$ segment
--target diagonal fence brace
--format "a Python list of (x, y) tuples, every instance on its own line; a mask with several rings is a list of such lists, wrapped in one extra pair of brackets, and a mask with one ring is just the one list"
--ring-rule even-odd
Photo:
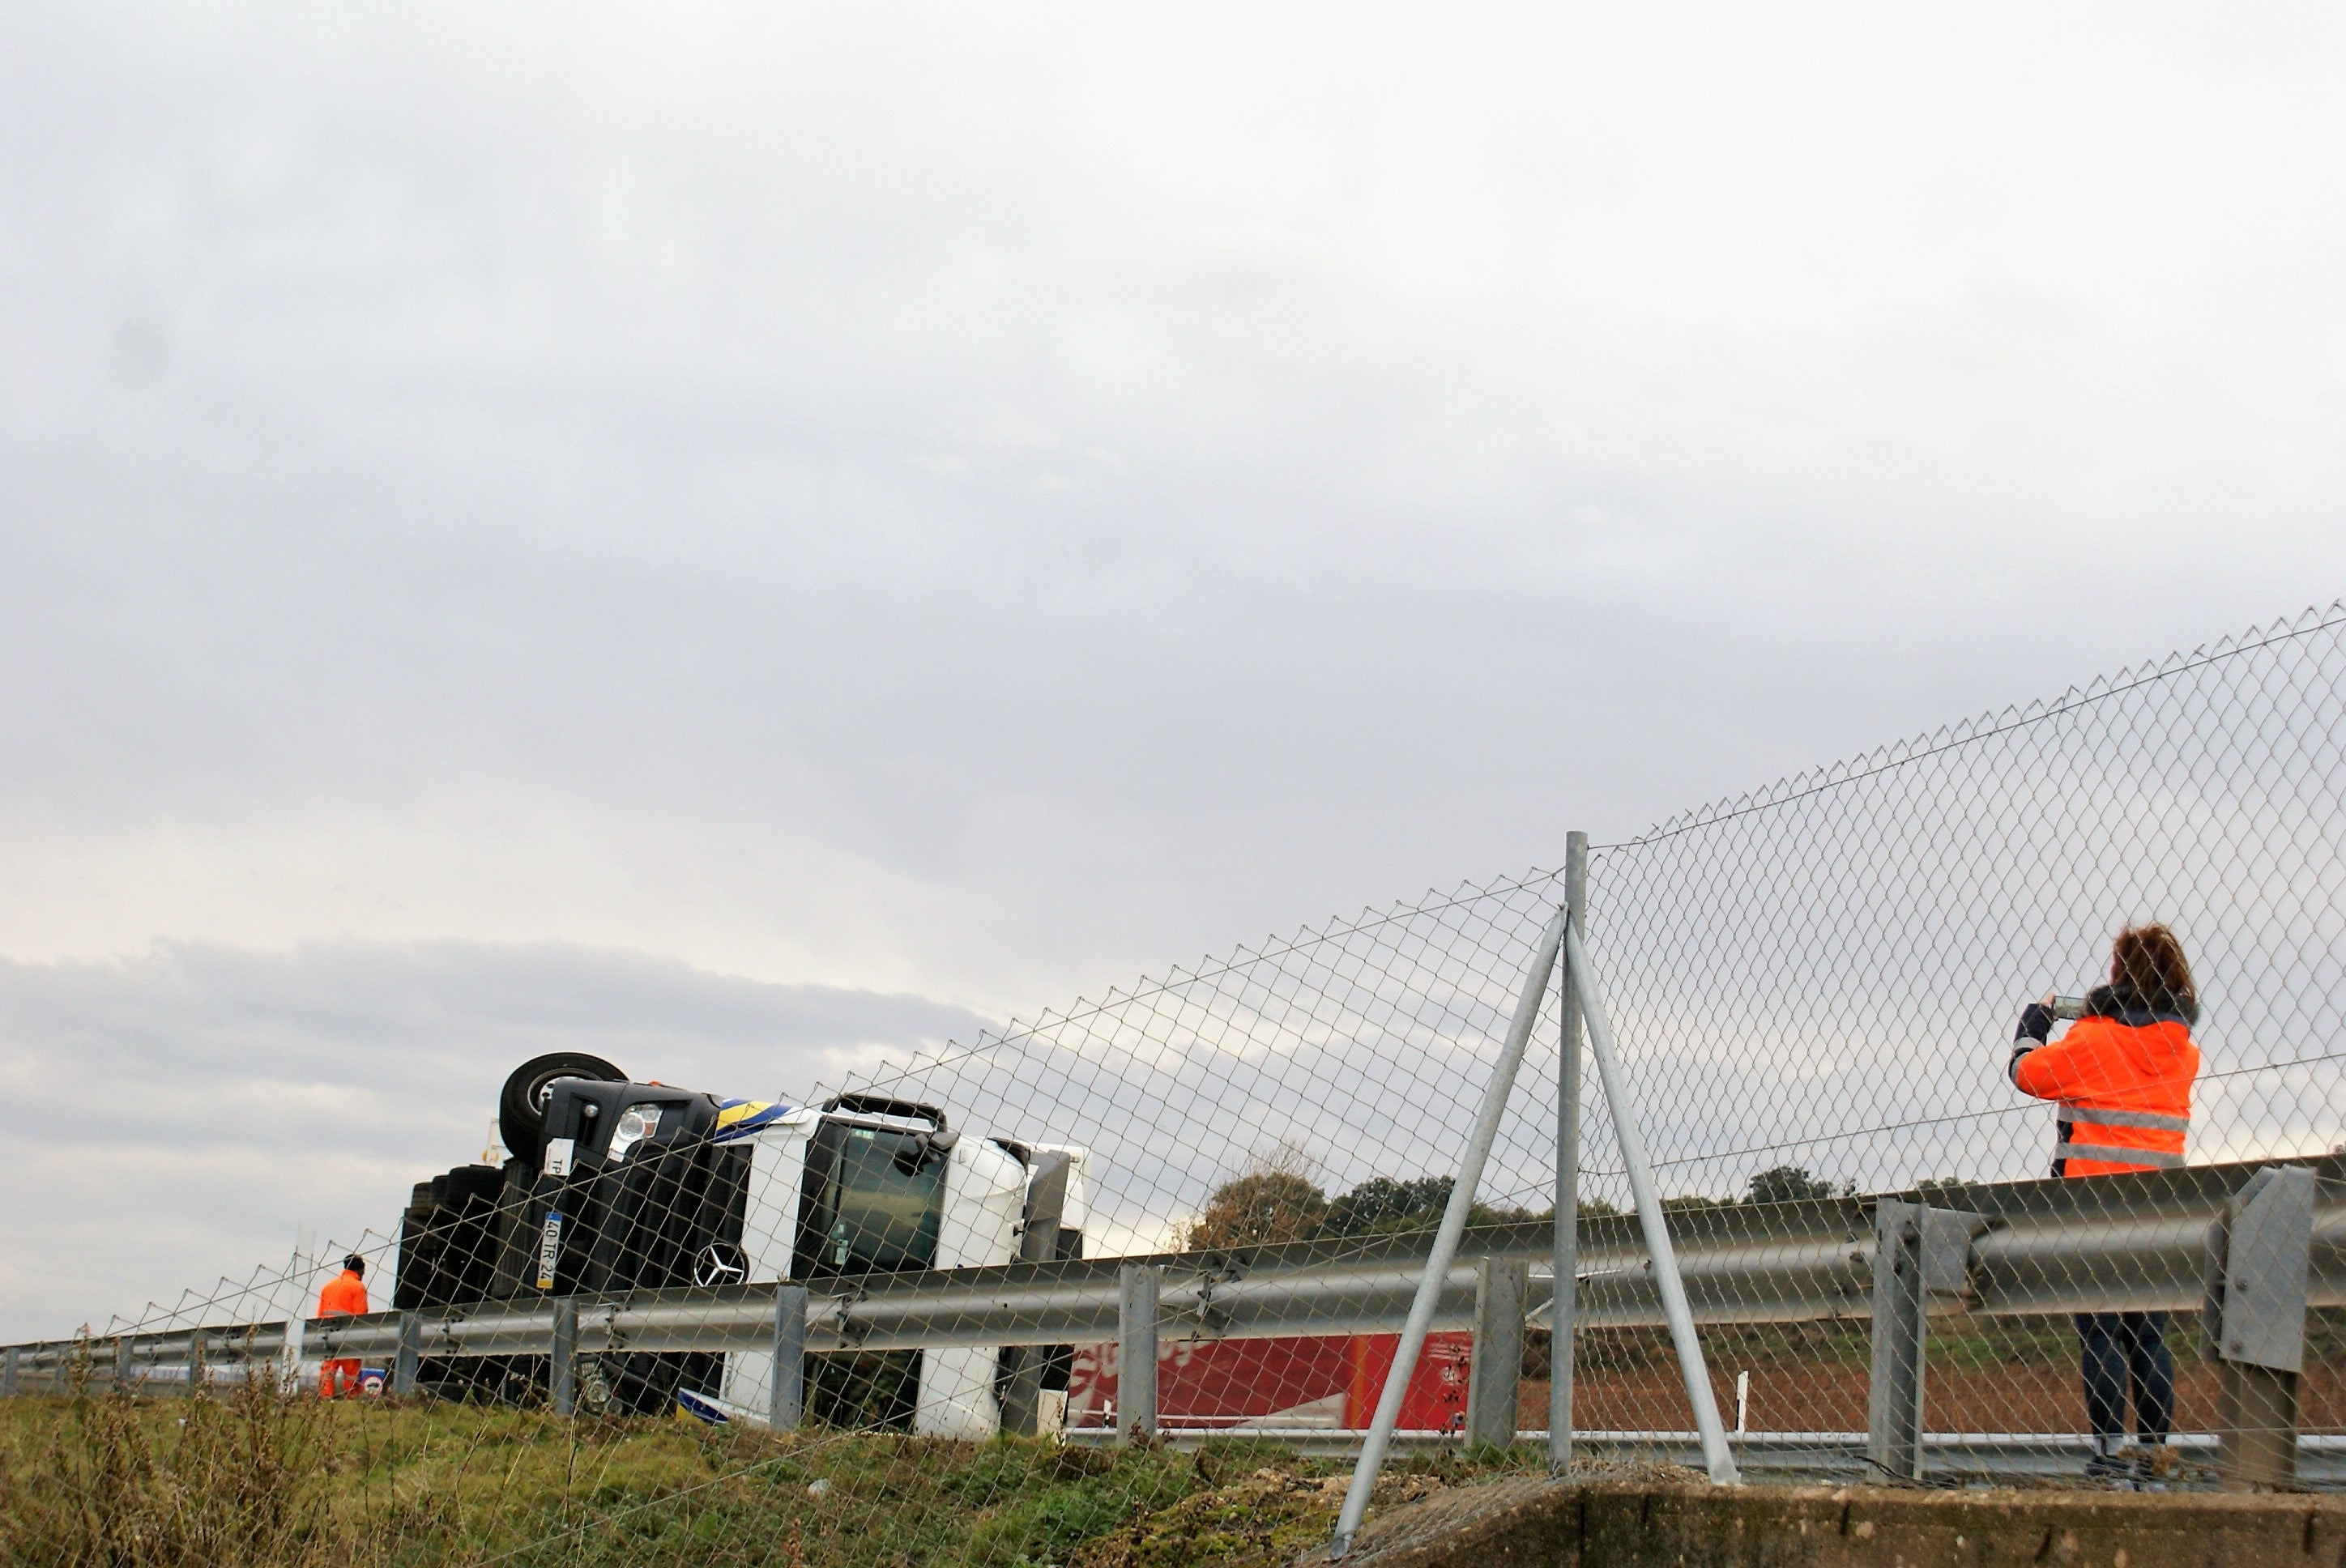
[(1331, 1547), (1331, 1558), (1346, 1556), (1360, 1527), (1399, 1417), (1401, 1404), (1414, 1370), (1475, 1196), (1484, 1166), (1494, 1139), (1567, 926), (1567, 911), (1559, 907), (1545, 927), (1536, 954), (1527, 973), (1503, 1050), (1488, 1084), (1474, 1133), (1418, 1287), (1347, 1493)]

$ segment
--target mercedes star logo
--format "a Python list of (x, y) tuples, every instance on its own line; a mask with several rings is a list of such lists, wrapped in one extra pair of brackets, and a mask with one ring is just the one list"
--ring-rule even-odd
[(693, 1276), (696, 1286), (707, 1288), (746, 1281), (748, 1268), (746, 1257), (739, 1246), (726, 1242), (711, 1242), (696, 1255)]

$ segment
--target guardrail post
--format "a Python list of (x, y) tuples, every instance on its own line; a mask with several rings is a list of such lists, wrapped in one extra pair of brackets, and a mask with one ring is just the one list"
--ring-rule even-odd
[(773, 1359), (770, 1395), (769, 1425), (773, 1431), (796, 1431), (803, 1419), (808, 1292), (805, 1287), (783, 1284), (776, 1288), (773, 1334)]
[(20, 1349), (13, 1346), (6, 1349), (4, 1356), (0, 1356), (0, 1398), (15, 1398), (18, 1392)]
[(1011, 1345), (1002, 1347), (997, 1355), (996, 1388), (1000, 1431), (1005, 1435), (1037, 1436), (1040, 1426), (1042, 1347)]
[(420, 1368), (422, 1329), (421, 1314), (412, 1309), (402, 1311), (399, 1318), (397, 1344), (388, 1392), (394, 1396), (405, 1396), (414, 1394)]
[[(1567, 962), (1559, 979), (1559, 1069), (1556, 1198), (1550, 1330), (1549, 1447), (1551, 1464), (1559, 1470), (1569, 1465), (1572, 1451), (1576, 1302), (1578, 1178), (1582, 1023), (1577, 985)], [(1586, 832), (1566, 833), (1566, 901), (1569, 921), (1586, 930), (1588, 838)]]
[(1528, 1288), (1528, 1265), (1522, 1261), (1486, 1257), (1478, 1261), (1475, 1317), (1464, 1431), (1466, 1446), (1512, 1447), (1516, 1436), (1525, 1303)]
[(1161, 1265), (1126, 1264), (1119, 1268), (1117, 1420), (1118, 1442), (1126, 1447), (1152, 1444), (1157, 1438), (1158, 1323)]
[(549, 1390), (554, 1414), (566, 1417), (575, 1414), (576, 1400), (576, 1370), (578, 1331), (576, 1301), (568, 1297), (555, 1299), (551, 1339)]
[(188, 1368), (188, 1395), (193, 1397), (204, 1391), (208, 1377), (208, 1371), (205, 1338), (202, 1329), (199, 1328), (192, 1331), (189, 1343)]
[(1869, 1382), (1869, 1458), (1890, 1475), (1913, 1480), (1921, 1474), (1925, 1318), (1926, 1300), (1922, 1284), (1920, 1206), (1886, 1198), (1875, 1206), (1872, 1351)]
[(2203, 1348), (2218, 1364), (2218, 1481), (2230, 1492), (2290, 1487), (2296, 1483), (2300, 1399), (2317, 1180), (2312, 1170), (2298, 1166), (2260, 1169), (2231, 1200), (2213, 1229), (2208, 1299), (2203, 1314)]
[(1983, 1217), (1886, 1197), (1875, 1205), (1872, 1357), (1869, 1385), (1869, 1459), (1889, 1474), (1915, 1480), (1922, 1476), (1925, 1356), (1928, 1314), (1933, 1299), (1963, 1298), (1968, 1288), (1970, 1239), (1986, 1226)]
[(127, 1336), (118, 1335), (114, 1338), (113, 1349), (112, 1386), (116, 1392), (127, 1396), (131, 1390), (131, 1361), (129, 1339)]

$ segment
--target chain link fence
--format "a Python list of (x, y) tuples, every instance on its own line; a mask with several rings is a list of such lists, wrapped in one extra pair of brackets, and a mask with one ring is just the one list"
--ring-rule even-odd
[[(2341, 612), (2333, 606), (1690, 812), (1597, 853), (1591, 878), (1592, 934), (1659, 1172), (1689, 1201), (1880, 1193), (2015, 1180), (2048, 1170), (2058, 1111), (2015, 1091), (2003, 1071), (2021, 1003), (2045, 993), (2082, 993), (2106, 979), (2112, 939), (2124, 925), (2160, 921), (2178, 933), (2199, 985), (2202, 1066), (2193, 1091), (2188, 1157), (2196, 1165), (2323, 1155), (2346, 1141), (2346, 751)], [(2078, 1330), (2065, 1317), (1974, 1320), (1934, 1357), (1926, 1425), (1949, 1434), (2080, 1434)], [(1717, 1365), (1747, 1372), (1747, 1426), (1789, 1432), (1865, 1429), (1868, 1349), (1862, 1323), (1722, 1331)], [(1668, 1424), (1671, 1389), (1650, 1372), (1647, 1339), (1599, 1335), (1589, 1345), (1587, 1425), (1639, 1428)], [(2178, 1430), (2206, 1433), (2216, 1426), (2215, 1380), (2192, 1322), (2168, 1324)], [(2336, 1314), (2317, 1320), (2322, 1363), (2304, 1390), (2308, 1430), (2346, 1431)], [(1619, 1172), (1590, 1170), (1586, 1187), (1620, 1203)]]
[[(1209, 1462), (1176, 1465), (1161, 1444), (1276, 1442), (1297, 1455), (1341, 1454), (1366, 1421), (1542, 929), (1566, 895), (1561, 871), (1465, 886), (1271, 940), (834, 1086), (658, 1087), (661, 1064), (550, 1060), (517, 1074), (502, 1108), (509, 1160), (434, 1174), (413, 1190), (402, 1225), (56, 1344), (8, 1351), (9, 1390), (120, 1396), (354, 1381), (400, 1397), (267, 1417), (374, 1431), (362, 1486), (321, 1480), (370, 1543), (433, 1542), (445, 1559), (651, 1562), (687, 1540), (706, 1562), (1139, 1562), (1134, 1522), (1229, 1490)], [(2053, 1476), (2172, 1486), (2211, 1480), (2218, 1429), (2256, 1429), (2293, 1445), (2300, 1482), (2332, 1475), (2346, 1450), (2340, 1311), (2323, 1295), (2341, 1271), (2338, 1148), (2346, 1141), (2345, 606), (2336, 606), (1688, 813), (1588, 856), (1586, 945), (1694, 1299), (1709, 1377), (1749, 1474)], [(1561, 1335), (1548, 1313), (1563, 1013), (1552, 985), (1476, 1195), (1472, 1232), (1401, 1409), (1405, 1448), (1545, 1442), (1551, 1378), (1570, 1356), (1577, 1465), (1685, 1463), (1694, 1435), (1603, 1096), (1581, 1097), (1577, 1312)], [(2055, 1110), (2007, 1080), (2014, 1019), (2025, 1002), (2101, 982), (2118, 930), (2156, 920), (2178, 933), (2199, 985), (2187, 1172), (2050, 1182)], [(2310, 1307), (2287, 1415), (2246, 1413), (2201, 1326), (2206, 1236), (2259, 1164), (2309, 1170)], [(1890, 1194), (1963, 1217), (1953, 1281), (1916, 1275), (1914, 1454), (1884, 1450), (1883, 1231)], [(2095, 1448), (2080, 1350), (2088, 1329), (2125, 1427), (2172, 1425), (2161, 1452)], [(1300, 1459), (1250, 1509), (1324, 1532), (1336, 1494)], [(303, 1323), (343, 1250), (364, 1256), (374, 1315)], [(556, 1501), (503, 1537), (475, 1517), (524, 1477)], [(558, 1415), (574, 1435), (556, 1480), (516, 1433)], [(87, 1499), (26, 1504), (15, 1529), (65, 1529)], [(115, 1445), (178, 1452), (124, 1406)], [(1381, 1498), (1423, 1487), (1429, 1460), (1391, 1476)]]

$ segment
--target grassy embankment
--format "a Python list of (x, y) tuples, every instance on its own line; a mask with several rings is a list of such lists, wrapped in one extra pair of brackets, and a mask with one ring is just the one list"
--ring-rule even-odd
[[(257, 1392), (218, 1399), (18, 1398), (0, 1407), (0, 1562), (52, 1568), (403, 1568), (493, 1562), (527, 1568), (668, 1568), (668, 1564), (868, 1568), (984, 1563), (990, 1568), (1158, 1568), (1283, 1563), (1330, 1529), (1342, 1484), (1339, 1465), (1298, 1461), (1281, 1448), (1231, 1440), (1198, 1453), (1102, 1451), (1015, 1441), (965, 1445), (903, 1437), (809, 1434), (789, 1439), (670, 1421), (570, 1422), (524, 1410), (286, 1400)], [(1536, 1463), (1535, 1455), (1398, 1461), (1380, 1495), (1413, 1496), (1443, 1482)]]

